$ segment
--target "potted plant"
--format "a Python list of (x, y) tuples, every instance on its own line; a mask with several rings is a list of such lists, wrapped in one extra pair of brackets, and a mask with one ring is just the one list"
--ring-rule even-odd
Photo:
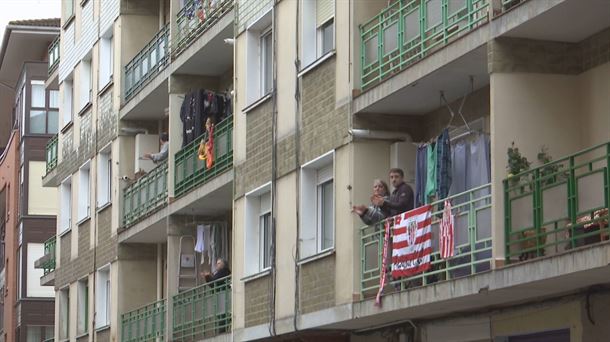
[[(508, 161), (507, 169), (508, 171), (508, 179), (510, 187), (513, 188), (520, 183), (521, 179), (520, 173), (528, 170), (531, 164), (526, 157), (521, 155), (518, 147), (516, 147), (514, 141), (513, 141), (507, 151)], [(521, 188), (521, 192), (523, 192), (523, 188)]]

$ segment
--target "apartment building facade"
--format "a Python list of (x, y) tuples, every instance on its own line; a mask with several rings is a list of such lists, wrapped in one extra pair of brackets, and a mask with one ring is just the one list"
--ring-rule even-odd
[[(48, 49), (59, 34), (59, 19), (12, 21), (8, 23), (0, 52), (0, 81), (2, 85), (2, 98), (0, 104), (2, 116), (3, 145), (2, 166), (2, 276), (2, 340), (7, 341), (42, 341), (53, 337), (54, 313), (54, 288), (39, 281), (45, 271), (36, 268), (36, 260), (44, 255), (45, 241), (55, 235), (55, 217), (57, 208), (54, 202), (47, 199), (55, 197), (55, 190), (42, 187), (41, 179), (45, 172), (45, 145), (48, 139), (57, 132), (57, 119), (59, 108), (57, 87), (45, 88), (45, 82), (52, 63), (46, 60)], [(5, 136), (3, 132), (10, 132), (10, 136)]]
[[(58, 188), (57, 267), (51, 274), (56, 287), (56, 340), (236, 340), (278, 339), (450, 341), (602, 341), (607, 334), (608, 273), (609, 131), (610, 124), (608, 40), (610, 23), (608, 2), (593, 0), (449, 0), (373, 1), (314, 0), (162, 1), (108, 0), (63, 3), (58, 83), (61, 95), (58, 139), (48, 146), (48, 155), (59, 157), (42, 182)], [(451, 142), (453, 186), (446, 195), (427, 199), (432, 209), (432, 269), (409, 278), (387, 279), (379, 306), (375, 302), (383, 272), (384, 225), (365, 225), (350, 211), (353, 205), (369, 203), (373, 179), (387, 180), (389, 168), (400, 167), (415, 191), (422, 168), (416, 162), (421, 149), (446, 131)], [(453, 204), (455, 245), (453, 257), (440, 258), (437, 234), (445, 196)], [(513, 144), (529, 162), (507, 171), (507, 150)], [(233, 271), (231, 276), (209, 280), (204, 273), (215, 272), (219, 257)], [(167, 149), (167, 156), (152, 164), (147, 154)]]

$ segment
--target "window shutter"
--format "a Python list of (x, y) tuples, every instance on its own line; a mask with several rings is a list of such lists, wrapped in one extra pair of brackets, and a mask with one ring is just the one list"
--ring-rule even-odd
[(334, 4), (335, 6), (334, 0), (317, 0), (316, 9), (316, 26), (319, 27), (327, 20), (334, 16)]

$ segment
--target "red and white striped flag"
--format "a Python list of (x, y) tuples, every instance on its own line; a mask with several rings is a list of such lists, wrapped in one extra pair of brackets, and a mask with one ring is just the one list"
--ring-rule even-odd
[(432, 250), (431, 242), (432, 238), (431, 223), (431, 205), (426, 205), (399, 215), (394, 218), (394, 224), (392, 248), (392, 275), (394, 278), (403, 277), (408, 277), (428, 270), (430, 266), (430, 257)]
[(450, 201), (446, 200), (444, 204), (443, 214), (440, 227), (439, 247), (440, 253), (441, 258), (446, 259), (454, 256), (454, 219), (453, 215), (451, 211), (451, 205)]

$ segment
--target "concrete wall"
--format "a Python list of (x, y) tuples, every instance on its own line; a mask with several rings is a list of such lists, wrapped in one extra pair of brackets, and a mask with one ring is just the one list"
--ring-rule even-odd
[(581, 101), (579, 110), (575, 116), (580, 116), (581, 138), (581, 147), (592, 146), (610, 141), (610, 100), (610, 66), (610, 61), (587, 71), (579, 75), (578, 80), (579, 95)]

